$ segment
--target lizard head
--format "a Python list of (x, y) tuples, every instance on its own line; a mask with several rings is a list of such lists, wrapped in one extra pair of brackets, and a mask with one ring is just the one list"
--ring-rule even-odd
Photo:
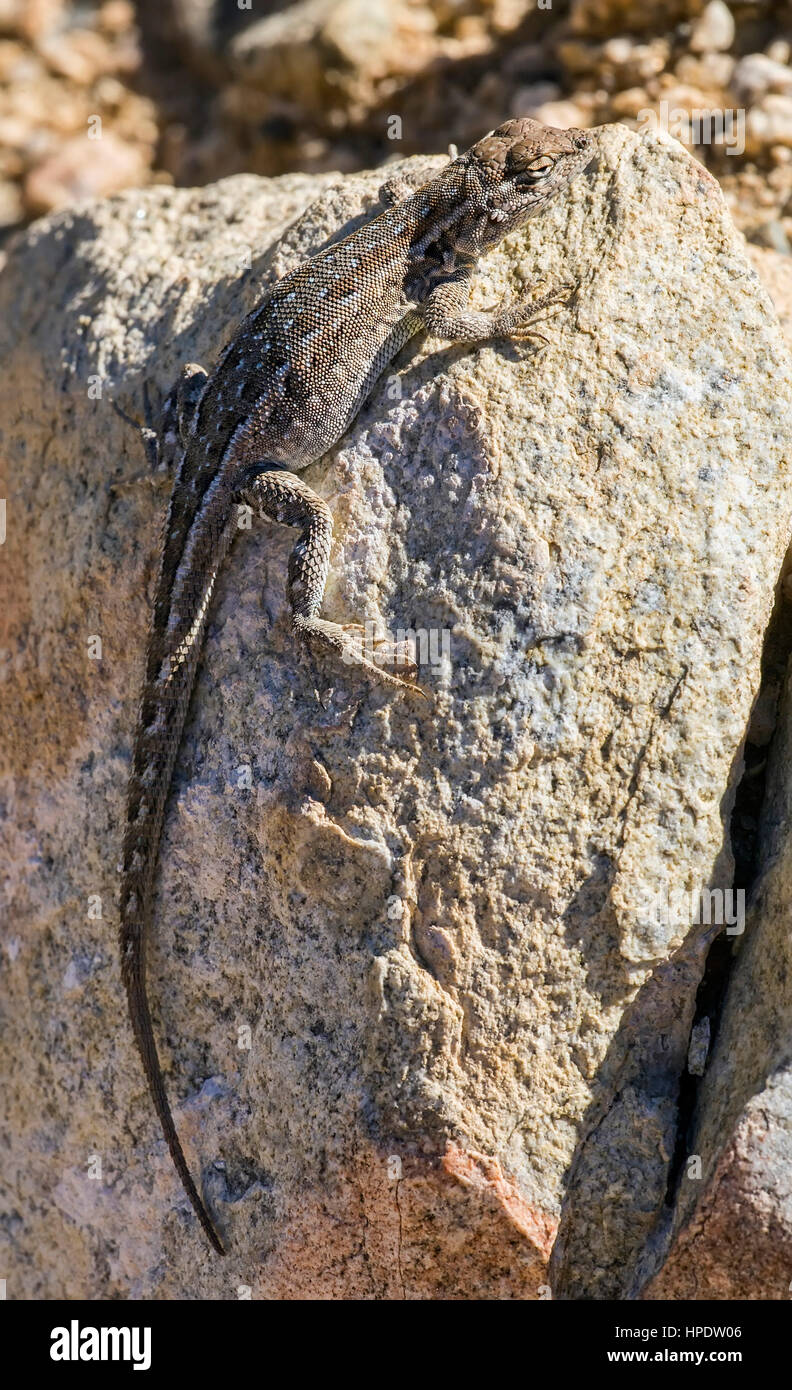
[(455, 237), (456, 249), (464, 254), (477, 255), (496, 243), (540, 210), (591, 163), (596, 151), (593, 132), (577, 129), (560, 130), (525, 118), (511, 120), (498, 127), (459, 157), (451, 167), (461, 180), (470, 211), (459, 226)]

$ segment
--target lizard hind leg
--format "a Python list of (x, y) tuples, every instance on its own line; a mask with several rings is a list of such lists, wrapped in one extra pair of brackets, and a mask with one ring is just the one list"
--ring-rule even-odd
[(208, 375), (203, 367), (193, 363), (184, 366), (178, 379), (160, 406), (158, 427), (155, 421), (148, 381), (143, 385), (144, 425), (132, 418), (112, 400), (111, 405), (120, 418), (135, 428), (140, 434), (150, 469), (153, 474), (163, 471), (174, 473), (176, 463), (187, 443)]
[[(208, 375), (204, 368), (193, 362), (185, 365), (161, 405), (159, 416), (158, 440), (160, 465), (171, 471), (180, 459), (188, 441)], [(146, 395), (146, 425), (151, 429), (151, 406)]]
[(400, 649), (391, 651), (383, 644), (377, 647), (377, 654), (397, 667), (403, 674), (377, 664), (366, 655), (360, 635), (364, 630), (359, 624), (338, 624), (318, 617), (327, 580), (332, 542), (332, 517), (327, 503), (298, 476), (273, 463), (240, 490), (240, 498), (254, 509), (283, 524), (299, 528), (300, 534), (290, 554), (288, 566), (288, 593), (294, 631), (302, 639), (332, 652), (347, 665), (361, 669), (384, 683), (424, 693), (414, 681), (415, 668)]
[(208, 377), (207, 370), (197, 363), (188, 363), (183, 368), (172, 393), (175, 397), (175, 406), (178, 431), (182, 446), (186, 448)]

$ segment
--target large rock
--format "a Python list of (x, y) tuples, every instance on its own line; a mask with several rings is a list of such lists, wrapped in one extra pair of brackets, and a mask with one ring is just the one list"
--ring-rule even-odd
[(8, 1296), (229, 1297), (243, 1284), (257, 1296), (525, 1298), (628, 1295), (636, 1289), (667, 1220), (664, 1201), (695, 994), (712, 928), (661, 909), (667, 895), (732, 884), (728, 822), (774, 587), (789, 529), (790, 364), (778, 326), (710, 176), (671, 141), (605, 129), (598, 171), (483, 263), (475, 297), (482, 305), (527, 283), (577, 282), (578, 298), (553, 321), (548, 348), (498, 340), (472, 350), (420, 339), (402, 354), (340, 446), (306, 475), (333, 509), (337, 534), (324, 613), (427, 633), (426, 704), (373, 686), (346, 667), (316, 666), (292, 640), (283, 590), (291, 533), (259, 520), (238, 542), (220, 581), (165, 830), (149, 979), (170, 1094), (194, 1170), (201, 1170), (233, 1256), (221, 1262), (208, 1250), (174, 1175), (145, 1090), (125, 1013), (115, 947), (117, 864), (137, 690), (167, 482), (149, 480), (138, 440), (110, 410), (110, 397), (136, 410), (147, 378), (164, 392), (185, 360), (214, 361), (223, 341), (269, 280), (373, 208), (378, 177), (228, 181), (201, 192), (155, 188), (39, 222), (12, 254), (0, 287), (4, 452), (11, 462), (6, 551), (10, 588), (3, 792), (12, 872), (5, 928), (5, 1044), (15, 1059), (14, 1085), (2, 1093)]
[[(760, 825), (760, 868), (711, 1058), (701, 1086), (696, 1121), (689, 1138), (678, 1197), (672, 1245), (664, 1266), (645, 1291), (645, 1298), (788, 1299), (792, 1264), (792, 934), (789, 929), (792, 887), (792, 684), (788, 671), (776, 735), (767, 755), (768, 775)], [(770, 670), (792, 646), (792, 620), (787, 579), (770, 643)], [(766, 692), (772, 691), (772, 679), (765, 679)]]
[[(787, 1299), (792, 1241), (792, 971), (789, 911), (792, 852), (788, 832), (792, 807), (792, 708), (789, 670), (785, 669), (792, 646), (790, 554), (764, 650), (762, 693), (754, 709), (748, 737), (754, 756), (749, 778), (755, 782), (766, 771), (756, 843), (758, 862), (744, 931), (733, 939), (737, 960), (722, 962), (728, 988), (724, 1007), (715, 1013), (716, 1041), (699, 1086), (693, 1124), (684, 1144), (669, 1249), (661, 1269), (642, 1292), (646, 1299)], [(746, 254), (769, 290), (788, 344), (792, 344), (792, 264), (789, 257), (747, 242)]]

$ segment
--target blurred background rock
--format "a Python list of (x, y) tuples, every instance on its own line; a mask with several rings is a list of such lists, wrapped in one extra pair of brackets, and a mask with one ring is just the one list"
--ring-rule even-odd
[[(408, 153), (443, 151), (451, 140), (463, 147), (510, 115), (532, 115), (551, 124), (586, 126), (616, 121), (640, 128), (655, 111), (721, 181), (736, 222), (750, 240), (785, 254), (792, 252), (792, 4), (779, 0), (567, 0), (295, 0), (106, 0), (102, 3), (69, 3), (65, 0), (0, 0), (0, 238), (39, 215), (81, 199), (151, 182), (202, 184), (241, 170), (270, 175), (293, 170), (356, 170)], [(729, 113), (722, 135), (709, 113)]]

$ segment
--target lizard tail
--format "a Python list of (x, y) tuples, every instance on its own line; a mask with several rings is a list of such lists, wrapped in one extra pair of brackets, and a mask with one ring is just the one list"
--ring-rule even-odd
[[(146, 675), (141, 700), (127, 798), (126, 831), (124, 838), (119, 941), (123, 979), (128, 999), (130, 1017), (149, 1089), (173, 1162), (197, 1218), (216, 1254), (225, 1255), (224, 1247), (189, 1171), (168, 1102), (155, 1040), (146, 987), (146, 944), (151, 924), (154, 884), (163, 820), (174, 766), (195, 677), (201, 640), (216, 573), (235, 528), (235, 519), (217, 531), (213, 512), (205, 529), (209, 571), (196, 594), (191, 589), (174, 601), (164, 549), (146, 658)], [(187, 614), (174, 634), (168, 630), (168, 611), (173, 607)]]
[(165, 1091), (145, 985), (142, 952), (133, 950), (125, 956), (123, 974), (129, 1002), (130, 1014), (149, 1089), (172, 1159), (185, 1191), (204, 1231), (216, 1253), (222, 1256), (226, 1253), (217, 1231), (192, 1178), (181, 1146)]

